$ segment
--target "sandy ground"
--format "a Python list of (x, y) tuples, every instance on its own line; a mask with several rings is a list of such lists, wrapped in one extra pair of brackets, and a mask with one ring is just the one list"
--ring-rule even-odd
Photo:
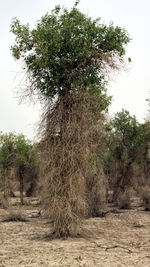
[[(36, 199), (26, 199), (26, 204), (21, 209), (22, 214), (26, 214), (27, 222), (3, 222), (4, 218), (9, 214), (10, 210), (0, 208), (0, 267), (22, 267), (26, 266), (31, 267), (35, 267), (45, 266), (56, 267), (60, 266), (65, 267), (69, 266), (74, 267), (90, 267), (94, 266), (109, 267), (129, 266), (144, 267), (150, 267), (150, 212), (146, 212), (143, 207), (137, 206), (134, 205), (131, 210), (112, 210), (112, 212), (107, 213), (105, 217), (99, 218), (92, 218), (84, 220), (82, 228), (83, 234), (83, 238), (70, 238), (66, 240), (50, 240), (45, 236), (50, 233), (51, 225), (46, 219), (38, 216), (38, 212), (40, 208), (36, 204)], [(18, 199), (16, 198), (12, 200), (14, 203), (12, 207), (15, 212), (20, 207), (17, 205)]]

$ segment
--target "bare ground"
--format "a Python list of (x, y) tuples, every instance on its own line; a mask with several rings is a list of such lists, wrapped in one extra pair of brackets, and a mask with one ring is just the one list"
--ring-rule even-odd
[(3, 222), (11, 211), (8, 209), (4, 209), (0, 208), (0, 267), (38, 267), (43, 266), (58, 267), (60, 266), (65, 267), (69, 266), (74, 267), (90, 267), (94, 266), (109, 267), (129, 266), (144, 267), (150, 267), (150, 212), (146, 212), (140, 205), (141, 204), (134, 201), (131, 210), (117, 210), (109, 206), (110, 210), (105, 217), (88, 219), (83, 222), (82, 230), (83, 236), (79, 238), (69, 238), (65, 240), (51, 240), (47, 237), (51, 229), (51, 224), (49, 221), (38, 214), (40, 208), (37, 204), (37, 199), (31, 198), (26, 199), (26, 205), (20, 208), (18, 204), (18, 198), (15, 198), (10, 201), (13, 202), (11, 210), (17, 211), (16, 210), (21, 209), (20, 211), (27, 220), (26, 222)]

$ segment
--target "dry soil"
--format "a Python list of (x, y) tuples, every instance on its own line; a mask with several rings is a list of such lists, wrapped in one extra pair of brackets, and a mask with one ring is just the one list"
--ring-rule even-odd
[[(51, 230), (51, 223), (45, 218), (39, 215), (40, 206), (38, 204), (38, 199), (32, 198), (25, 199), (25, 206), (19, 207), (19, 198), (14, 198), (10, 200), (12, 204), (11, 209), (0, 208), (0, 267), (38, 267), (42, 266), (49, 267), (65, 267), (69, 266), (74, 267), (90, 267), (94, 266), (99, 267), (116, 267), (123, 266), (150, 267), (150, 212), (146, 212), (140, 203), (133, 201), (132, 209), (128, 210), (119, 210), (114, 207), (109, 207), (110, 210), (105, 217), (87, 219), (83, 221), (82, 230), (83, 236), (79, 238), (69, 238), (65, 240), (51, 240), (47, 237)], [(13, 210), (14, 212), (18, 211), (28, 221), (24, 222), (17, 221), (15, 222), (3, 222)]]

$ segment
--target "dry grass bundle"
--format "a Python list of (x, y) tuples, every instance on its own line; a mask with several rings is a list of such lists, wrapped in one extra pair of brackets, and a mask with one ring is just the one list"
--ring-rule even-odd
[[(86, 216), (89, 212), (89, 204), (90, 206), (90, 211), (95, 205), (96, 200), (91, 200), (92, 205), (87, 202), (92, 193), (91, 187), (89, 187), (89, 180), (94, 178), (95, 182), (95, 176), (91, 176), (93, 167), (94, 166), (89, 166), (90, 162), (89, 158), (90, 154), (94, 152), (93, 139), (93, 135), (91, 138), (91, 134), (94, 122), (91, 110), (92, 105), (88, 98), (85, 95), (81, 97), (75, 96), (67, 98), (59, 98), (53, 110), (48, 106), (42, 125), (44, 125), (44, 136), (42, 144), (42, 157), (43, 161), (42, 176), (42, 186), (43, 190), (42, 199), (43, 205), (45, 212), (53, 221), (53, 233), (54, 237), (78, 236), (80, 224), (82, 218)], [(95, 188), (93, 191), (94, 198), (98, 199), (100, 197), (95, 195), (95, 191), (99, 191), (99, 187), (97, 188), (98, 183), (94, 183)], [(95, 172), (95, 165), (94, 167), (94, 174)]]
[(2, 222), (26, 222), (28, 221), (25, 217), (20, 210), (14, 210), (16, 211), (10, 210), (9, 211), (9, 212), (5, 217)]
[(8, 201), (9, 200), (5, 198), (3, 193), (0, 192), (0, 207), (3, 208), (7, 208), (9, 204)]
[(104, 175), (102, 162), (101, 158), (105, 149), (104, 144), (105, 133), (103, 128), (102, 126), (98, 124), (97, 126), (90, 129), (90, 133), (89, 138), (90, 142), (89, 151), (89, 163), (87, 167), (86, 165), (86, 188), (87, 192), (88, 212), (88, 216), (93, 217), (101, 216), (102, 213), (106, 207), (106, 191), (108, 187), (108, 181), (106, 176)]

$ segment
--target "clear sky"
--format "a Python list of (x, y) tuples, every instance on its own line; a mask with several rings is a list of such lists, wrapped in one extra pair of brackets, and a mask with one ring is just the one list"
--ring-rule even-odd
[[(110, 114), (112, 115), (123, 108), (129, 110), (132, 115), (136, 115), (137, 118), (141, 123), (148, 114), (148, 103), (144, 100), (150, 96), (150, 39), (150, 0), (81, 0), (78, 8), (84, 13), (93, 18), (100, 17), (106, 23), (113, 21), (115, 25), (123, 27), (128, 31), (132, 40), (127, 48), (127, 57), (132, 57), (132, 63), (126, 66), (126, 70), (111, 76), (108, 91), (110, 95), (113, 95), (113, 101), (110, 110)], [(59, 4), (69, 8), (73, 6), (75, 0), (7, 0), (1, 1), (0, 16), (0, 102), (0, 130), (4, 132), (14, 131), (17, 133), (24, 133), (28, 138), (33, 139), (36, 134), (36, 128), (40, 114), (40, 105), (28, 105), (26, 104), (18, 105), (18, 100), (16, 97), (15, 91), (20, 87), (21, 79), (22, 78), (20, 64), (13, 59), (10, 52), (10, 47), (13, 43), (14, 39), (13, 35), (9, 32), (12, 18), (16, 17), (20, 19), (23, 24), (29, 22), (32, 27), (39, 18), (47, 12), (52, 10), (55, 6)]]

